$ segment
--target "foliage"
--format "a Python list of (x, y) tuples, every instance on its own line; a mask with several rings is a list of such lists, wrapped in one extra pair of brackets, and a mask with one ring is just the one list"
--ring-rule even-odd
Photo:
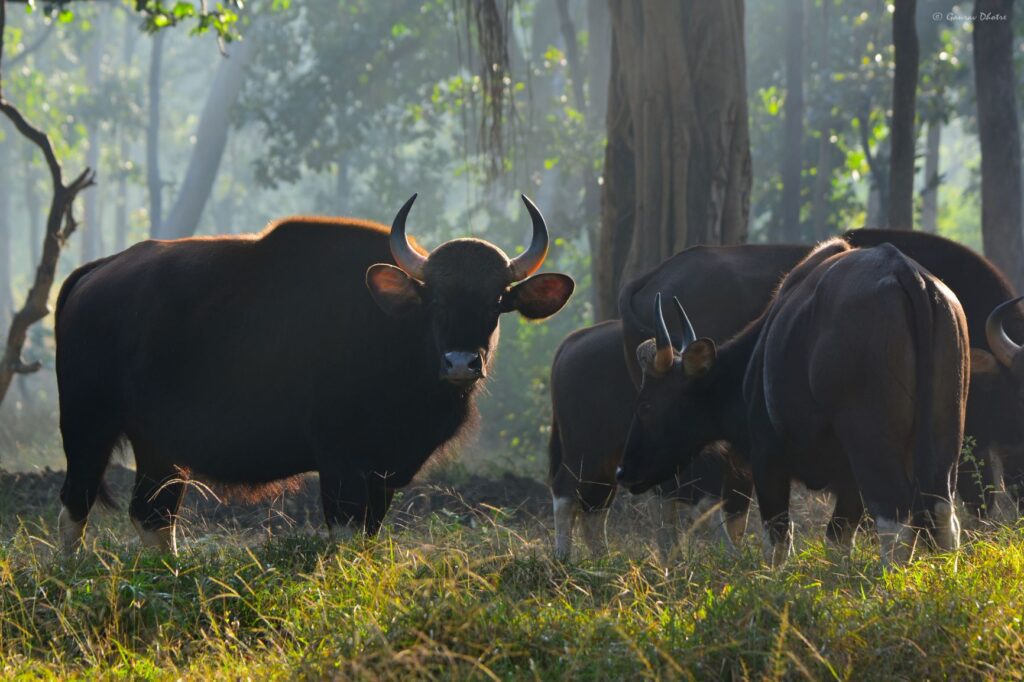
[(607, 559), (566, 565), (549, 561), (545, 539), (522, 528), (502, 526), (500, 518), (473, 529), (435, 514), (411, 529), (373, 541), (354, 540), (335, 547), (318, 536), (294, 535), (259, 541), (222, 537), (194, 543), (178, 558), (147, 553), (107, 538), (75, 560), (53, 560), (40, 538), (50, 537), (48, 526), (24, 525), (0, 549), (0, 664), (6, 676), (173, 678), (510, 678), (765, 678), (862, 679), (1013, 678), (1024, 663), (1024, 532), (1016, 528), (974, 537), (958, 556), (928, 556), (903, 569), (882, 571), (871, 542), (864, 539), (849, 559), (814, 541), (780, 569), (766, 569), (753, 542), (735, 557), (709, 544), (695, 544), (686, 558), (666, 569), (654, 562), (647, 547), (628, 540)]
[[(828, 222), (821, 233), (836, 233), (868, 223), (872, 219), (866, 213), (870, 182), (887, 186), (889, 109), (891, 102), (893, 59), (890, 6), (873, 0), (815, 0), (806, 6), (804, 51), (806, 104), (805, 136), (802, 151), (804, 174), (802, 220), (809, 222), (815, 177), (818, 172), (818, 146), (822, 130), (830, 130), (833, 160), (828, 199)], [(785, 3), (751, 3), (748, 39), (752, 150), (755, 168), (752, 196), (752, 240), (769, 241), (777, 234), (781, 193), (782, 109), (787, 91), (783, 72)], [(919, 29), (921, 48), (918, 107), (918, 121), (963, 119), (972, 120), (970, 22), (959, 20), (945, 0), (929, 0), (918, 3)], [(943, 211), (958, 211), (942, 196)], [(868, 154), (874, 157), (877, 176), (873, 176)], [(828, 28), (823, 23), (827, 8)]]

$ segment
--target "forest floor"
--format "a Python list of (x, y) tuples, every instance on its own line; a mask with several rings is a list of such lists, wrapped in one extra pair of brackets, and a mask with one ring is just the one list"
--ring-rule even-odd
[[(871, 533), (863, 533), (849, 558), (820, 540), (828, 502), (821, 496), (800, 496), (798, 554), (777, 570), (763, 565), (758, 537), (750, 532), (739, 554), (730, 554), (701, 533), (684, 537), (684, 551), (666, 565), (657, 559), (649, 526), (636, 498), (620, 495), (609, 523), (610, 555), (593, 560), (580, 550), (569, 564), (550, 560), (550, 503), (545, 485), (528, 477), (456, 474), (440, 469), (400, 494), (379, 539), (332, 543), (324, 536), (314, 478), (269, 504), (221, 504), (199, 488), (190, 491), (179, 533), (181, 548), (177, 557), (141, 550), (124, 512), (95, 512), (86, 549), (73, 558), (58, 557), (52, 548), (61, 472), (0, 474), (0, 677), (187, 679), (629, 678), (1020, 679), (1024, 672), (1024, 526), (968, 531), (959, 554), (925, 554), (904, 569), (882, 570)], [(114, 468), (108, 478), (123, 507), (127, 501), (130, 471)]]

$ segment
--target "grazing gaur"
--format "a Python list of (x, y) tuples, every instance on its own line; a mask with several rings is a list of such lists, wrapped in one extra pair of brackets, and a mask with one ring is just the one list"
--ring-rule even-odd
[[(555, 533), (555, 556), (566, 560), (571, 554), (573, 529), (577, 517), (581, 517), (581, 528), (584, 540), (594, 556), (606, 552), (605, 527), (608, 510), (616, 492), (615, 473), (620, 462), (630, 422), (636, 392), (630, 379), (622, 353), (621, 323), (615, 319), (573, 332), (562, 343), (556, 352), (551, 371), (552, 426), (549, 447), (549, 482), (552, 492)], [(678, 537), (678, 516), (693, 519), (718, 501), (722, 485), (721, 466), (718, 453), (708, 453), (660, 486), (661, 507), (655, 516), (659, 547), (663, 555), (669, 554)]]
[(644, 376), (618, 479), (636, 493), (654, 484), (713, 441), (728, 440), (735, 463), (750, 470), (764, 523), (767, 557), (775, 564), (791, 553), (792, 531), (788, 513), (791, 480), (799, 480), (812, 489), (830, 488), (838, 500), (827, 530), (828, 537), (848, 546), (867, 506), (881, 538), (883, 562), (907, 559), (916, 529), (924, 529), (943, 550), (959, 547), (959, 526), (952, 499), (963, 429), (970, 368), (967, 323), (956, 297), (941, 281), (889, 244), (857, 250), (837, 238), (818, 247), (786, 276), (771, 304), (757, 320), (718, 349), (710, 338), (698, 338), (677, 301), (682, 342), (674, 347), (662, 315), (660, 294), (655, 297), (656, 337), (640, 344), (635, 352)]
[[(891, 243), (942, 281), (956, 294), (968, 319), (972, 349), (972, 375), (965, 433), (974, 439), (973, 457), (962, 461), (957, 493), (971, 509), (983, 515), (992, 507), (993, 491), (998, 485), (997, 469), (1002, 468), (1008, 487), (1024, 484), (1024, 371), (1012, 369), (1012, 344), (1024, 340), (1024, 316), (1019, 308), (1004, 309), (1001, 319), (1009, 335), (1005, 337), (986, 321), (997, 306), (1016, 296), (1011, 285), (991, 262), (966, 247), (945, 238), (921, 232), (861, 229), (847, 232), (842, 237), (856, 248)], [(642, 375), (632, 352), (639, 343), (655, 334), (649, 303), (657, 292), (679, 297), (697, 328), (711, 338), (728, 338), (756, 318), (785, 274), (808, 253), (809, 247), (798, 245), (703, 246), (686, 249), (622, 288), (619, 300), (627, 362), (635, 385)], [(674, 318), (669, 317), (670, 332), (680, 333)], [(979, 470), (974, 469), (979, 460), (987, 464)]]
[(523, 196), (534, 226), (531, 245), (512, 260), (496, 246), (478, 239), (454, 239), (425, 254), (406, 239), (406, 220), (416, 195), (399, 210), (391, 228), (355, 219), (302, 217), (283, 220), (254, 235), (142, 242), (121, 253), (80, 267), (69, 276), (59, 293), (56, 324), (56, 356), (61, 428), (67, 461), (59, 528), (64, 549), (71, 551), (81, 544), (86, 518), (96, 498), (104, 496), (103, 474), (116, 443), (126, 439), (134, 450), (137, 472), (129, 513), (145, 544), (175, 550), (174, 522), (188, 476), (202, 478), (257, 495), (282, 480), (303, 472), (318, 471), (325, 518), (332, 531), (361, 528), (370, 535), (378, 530), (395, 490), (406, 485), (430, 456), (458, 434), (472, 414), (474, 389), (485, 376), (498, 339), (498, 316), (513, 310), (532, 320), (553, 315), (568, 301), (575, 284), (564, 274), (536, 274), (548, 253), (548, 231), (540, 211)]

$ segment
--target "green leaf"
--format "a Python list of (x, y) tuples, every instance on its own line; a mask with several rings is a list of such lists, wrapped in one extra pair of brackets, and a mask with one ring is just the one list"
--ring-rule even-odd
[(58, 15), (58, 21), (63, 24), (67, 24), (71, 23), (74, 19), (74, 14), (72, 10), (66, 9), (61, 9)]
[(177, 2), (172, 11), (175, 18), (180, 20), (182, 19), (194, 17), (196, 13), (195, 8), (190, 2)]

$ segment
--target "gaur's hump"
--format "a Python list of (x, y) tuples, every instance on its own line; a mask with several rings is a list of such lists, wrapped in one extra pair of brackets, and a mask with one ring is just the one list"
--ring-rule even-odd
[(799, 286), (819, 265), (833, 257), (846, 252), (854, 250), (847, 242), (840, 238), (834, 238), (825, 241), (816, 246), (807, 256), (790, 271), (782, 281), (777, 294), (781, 295)]
[(841, 237), (834, 237), (818, 244), (807, 256), (806, 260), (814, 259), (820, 261), (842, 252), (853, 250), (853, 247)]
[(279, 240), (300, 239), (305, 236), (323, 234), (327, 232), (340, 230), (371, 235), (389, 235), (390, 229), (386, 226), (372, 221), (345, 217), (313, 216), (291, 216), (271, 222), (259, 235), (260, 240), (273, 242)]

